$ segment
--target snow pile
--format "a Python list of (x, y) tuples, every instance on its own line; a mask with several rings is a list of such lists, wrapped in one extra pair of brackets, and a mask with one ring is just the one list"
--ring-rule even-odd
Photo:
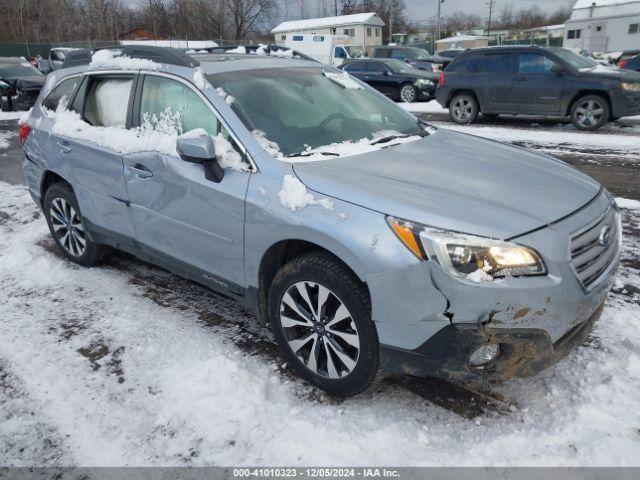
[(292, 50), (274, 50), (270, 52), (271, 56), (283, 58), (294, 58), (294, 51)]
[(225, 53), (236, 54), (246, 54), (247, 52), (246, 48), (243, 46), (239, 46), (233, 49), (227, 50), (226, 51)]
[(211, 86), (200, 67), (198, 67), (194, 73), (193, 79), (196, 86), (199, 90), (203, 91), (207, 88)]
[[(112, 80), (105, 82), (101, 82), (96, 86), (94, 95), (95, 103), (94, 109), (96, 122), (106, 127), (113, 126), (126, 126), (127, 109), (122, 107), (121, 100), (129, 97), (133, 80), (129, 79), (124, 80)], [(65, 101), (60, 101), (60, 105), (66, 105), (66, 98)]]
[(21, 111), (16, 111), (6, 112), (0, 111), (0, 121), (9, 120), (17, 120), (21, 119), (25, 112)]
[(225, 100), (228, 105), (232, 105), (232, 104), (235, 100), (235, 98), (227, 93), (226, 93), (222, 87), (217, 87), (216, 90), (219, 96), (220, 96)]
[(331, 72), (323, 70), (323, 74), (328, 78), (334, 82), (342, 86), (347, 89), (363, 89), (363, 86), (357, 82), (346, 72)]
[(482, 269), (478, 269), (473, 272), (466, 275), (467, 279), (475, 283), (491, 282), (494, 280), (493, 277), (488, 274)]
[(617, 205), (621, 208), (623, 209), (636, 210), (640, 210), (640, 201), (636, 200), (617, 197), (615, 200)]
[(283, 160), (284, 158), (279, 146), (277, 143), (272, 141), (267, 138), (265, 132), (258, 130), (253, 130), (251, 133), (263, 149), (273, 157), (277, 159)]
[(428, 102), (413, 102), (409, 103), (405, 102), (402, 102), (398, 104), (401, 108), (413, 113), (441, 113), (445, 114), (448, 113), (448, 109), (443, 107), (435, 100), (432, 100)]
[(249, 165), (243, 161), (242, 157), (238, 151), (233, 146), (230, 141), (225, 138), (222, 133), (218, 133), (218, 135), (214, 138), (215, 152), (219, 164), (222, 168), (226, 168), (238, 171), (249, 171)]
[(148, 59), (132, 58), (122, 54), (122, 52), (115, 50), (110, 50), (106, 49), (97, 51), (92, 55), (92, 59), (89, 65), (89, 69), (108, 68), (118, 68), (130, 70), (157, 70), (160, 65)]
[(319, 205), (328, 210), (334, 210), (334, 204), (330, 200), (325, 198), (320, 200), (315, 199), (313, 195), (309, 193), (305, 185), (293, 175), (284, 176), (281, 189), (278, 194), (281, 205), (294, 211), (304, 208), (310, 205)]
[(17, 135), (17, 132), (5, 131), (0, 131), (0, 150), (8, 148), (10, 144), (9, 139), (14, 136)]

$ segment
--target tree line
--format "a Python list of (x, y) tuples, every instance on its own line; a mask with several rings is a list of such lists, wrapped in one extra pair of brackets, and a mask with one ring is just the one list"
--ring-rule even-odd
[[(160, 38), (235, 40), (250, 38), (268, 38), (270, 29), (281, 21), (306, 18), (349, 14), (374, 11), (384, 20), (383, 38), (387, 40), (390, 29), (394, 32), (405, 32), (435, 30), (435, 10), (433, 17), (422, 21), (408, 21), (403, 0), (141, 0), (135, 7), (120, 0), (7, 0), (0, 16), (0, 42), (15, 43), (116, 42), (128, 32), (142, 27)], [(531, 28), (564, 22), (570, 16), (570, 7), (562, 8), (552, 13), (546, 13), (537, 6), (517, 9), (508, 4), (494, 14), (490, 27), (514, 30)], [(475, 14), (456, 12), (443, 17), (441, 28), (444, 35), (486, 26), (487, 19)]]

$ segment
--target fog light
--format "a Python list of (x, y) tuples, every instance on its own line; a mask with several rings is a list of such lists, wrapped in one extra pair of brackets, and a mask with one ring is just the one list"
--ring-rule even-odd
[(470, 355), (469, 360), (469, 365), (473, 367), (480, 367), (486, 364), (495, 358), (496, 358), (499, 353), (499, 344), (489, 344), (481, 347), (476, 350)]

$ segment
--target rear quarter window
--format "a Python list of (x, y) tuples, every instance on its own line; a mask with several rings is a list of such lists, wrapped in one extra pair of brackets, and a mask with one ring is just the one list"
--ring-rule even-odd
[(65, 105), (69, 103), (77, 85), (80, 81), (80, 77), (75, 77), (64, 80), (49, 93), (42, 103), (42, 105), (46, 110), (55, 111), (63, 100)]

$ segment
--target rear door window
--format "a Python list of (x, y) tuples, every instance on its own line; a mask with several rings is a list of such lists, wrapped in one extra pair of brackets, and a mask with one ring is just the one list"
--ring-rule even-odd
[(386, 73), (387, 69), (387, 68), (383, 63), (379, 62), (365, 62), (368, 63), (367, 68), (368, 73), (375, 74), (382, 74)]
[(519, 53), (518, 72), (522, 74), (553, 74), (552, 68), (557, 64), (548, 57), (539, 53)]
[(69, 102), (81, 77), (74, 77), (64, 80), (49, 93), (42, 103), (43, 108), (50, 111), (55, 111), (61, 103), (64, 109)]
[(466, 62), (470, 71), (476, 73), (512, 73), (511, 54), (507, 53), (489, 53), (487, 54), (478, 55), (467, 59)]
[(83, 111), (85, 121), (94, 126), (117, 126), (122, 127), (126, 126), (129, 101), (133, 81), (133, 77), (90, 77)]
[(347, 65), (344, 69), (345, 71), (353, 73), (362, 73), (366, 72), (366, 64), (369, 62), (355, 62)]

